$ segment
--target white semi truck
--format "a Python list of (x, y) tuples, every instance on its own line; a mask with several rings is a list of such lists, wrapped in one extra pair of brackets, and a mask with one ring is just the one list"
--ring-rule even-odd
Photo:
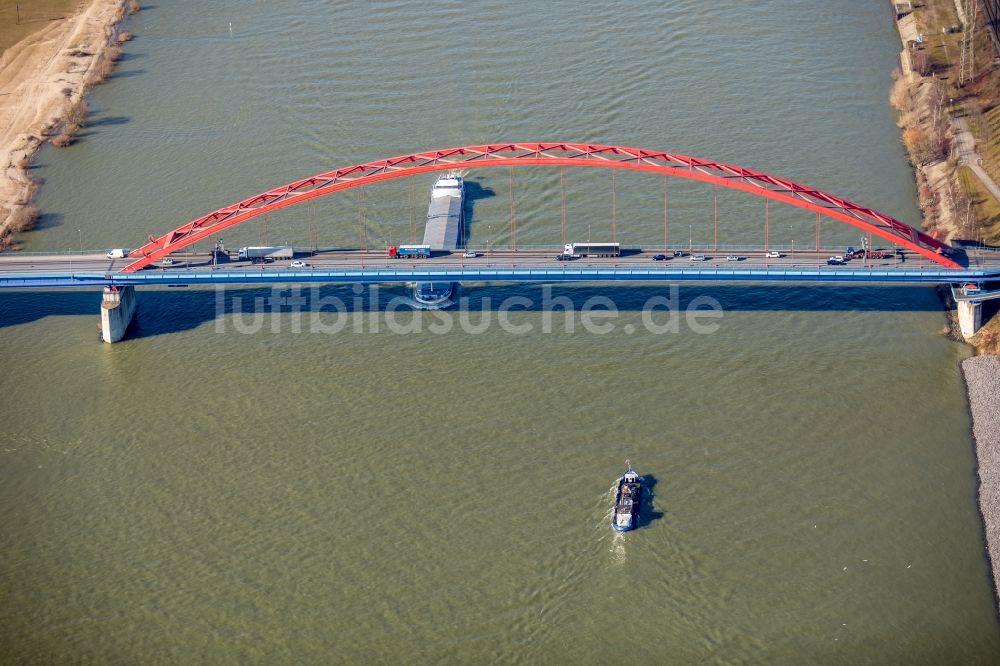
[(294, 255), (294, 251), (292, 246), (251, 246), (239, 248), (239, 260), (242, 261), (250, 260), (256, 262), (270, 262), (279, 259), (292, 259)]
[(569, 243), (564, 246), (564, 255), (586, 257), (584, 256), (615, 257), (620, 256), (620, 243), (596, 243), (589, 242), (585, 243)]

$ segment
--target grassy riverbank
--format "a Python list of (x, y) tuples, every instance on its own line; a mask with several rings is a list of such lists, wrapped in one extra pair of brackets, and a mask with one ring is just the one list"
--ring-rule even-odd
[[(949, 240), (977, 240), (991, 244), (1000, 244), (1000, 203), (965, 162), (979, 166), (996, 182), (1000, 182), (1000, 68), (996, 66), (998, 54), (988, 31), (983, 11), (978, 12), (972, 29), (973, 17), (961, 15), (954, 0), (927, 0), (896, 21), (904, 47), (890, 100), (899, 111), (904, 143), (915, 168), (925, 229)], [(958, 134), (964, 131), (971, 133), (971, 153), (959, 151)]]

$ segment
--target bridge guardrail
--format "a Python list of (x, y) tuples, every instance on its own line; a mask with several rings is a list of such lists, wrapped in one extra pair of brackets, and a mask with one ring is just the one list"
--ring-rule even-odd
[(0, 287), (96, 287), (117, 284), (156, 286), (179, 285), (320, 283), (397, 283), (429, 281), (478, 282), (654, 282), (710, 281), (727, 282), (780, 282), (924, 284), (954, 283), (969, 280), (1000, 279), (1000, 267), (995, 271), (939, 269), (851, 269), (696, 267), (565, 267), (527, 267), (510, 265), (444, 270), (432, 270), (395, 267), (335, 269), (311, 269), (300, 271), (223, 270), (193, 271), (145, 271), (129, 274), (110, 274), (100, 271), (0, 274)]

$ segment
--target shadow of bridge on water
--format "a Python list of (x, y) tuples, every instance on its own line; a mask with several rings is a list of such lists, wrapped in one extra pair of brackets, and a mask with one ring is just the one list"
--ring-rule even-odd
[[(688, 283), (656, 285), (542, 284), (471, 284), (459, 287), (455, 305), (446, 312), (497, 313), (505, 308), (512, 314), (550, 311), (558, 314), (567, 309), (579, 312), (589, 308), (604, 309), (609, 301), (619, 313), (640, 312), (649, 307), (650, 299), (658, 298), (661, 311), (664, 297), (675, 303), (678, 312), (705, 306), (705, 299), (713, 299), (724, 312), (943, 312), (943, 304), (933, 289), (923, 286), (793, 285), (722, 285)], [(230, 314), (251, 317), (255, 311), (270, 314), (317, 312), (321, 314), (391, 311), (395, 317), (404, 317), (411, 292), (405, 285), (283, 285), (264, 287), (239, 287), (220, 285), (215, 289), (161, 287), (136, 290), (139, 308), (128, 339), (145, 338), (191, 330)], [(67, 290), (9, 290), (0, 292), (0, 329), (27, 324), (51, 317), (93, 317), (96, 325), (100, 314), (101, 291)], [(1000, 301), (984, 302), (983, 321), (998, 311)]]

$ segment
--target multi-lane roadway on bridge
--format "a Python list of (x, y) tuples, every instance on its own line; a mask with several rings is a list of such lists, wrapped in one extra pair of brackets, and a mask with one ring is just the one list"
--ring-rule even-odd
[[(886, 259), (852, 259), (841, 265), (826, 264), (835, 251), (810, 251), (782, 252), (780, 257), (767, 257), (762, 250), (732, 250), (714, 251), (695, 248), (678, 257), (661, 249), (624, 251), (620, 257), (585, 257), (558, 262), (556, 249), (501, 250), (477, 251), (477, 257), (465, 257), (463, 251), (437, 253), (428, 259), (390, 259), (384, 251), (334, 250), (297, 253), (295, 262), (286, 259), (265, 263), (234, 260), (224, 256), (220, 262), (209, 253), (181, 254), (133, 274), (120, 274), (120, 270), (130, 262), (128, 258), (110, 259), (103, 253), (40, 255), (11, 253), (0, 255), (0, 287), (87, 286), (102, 284), (191, 284), (287, 282), (384, 282), (429, 279), (454, 281), (525, 280), (707, 280), (769, 280), (901, 282), (956, 282), (1000, 277), (1000, 251), (970, 249), (966, 270), (947, 269), (913, 253), (890, 253)], [(666, 260), (656, 261), (654, 256), (666, 254)]]

